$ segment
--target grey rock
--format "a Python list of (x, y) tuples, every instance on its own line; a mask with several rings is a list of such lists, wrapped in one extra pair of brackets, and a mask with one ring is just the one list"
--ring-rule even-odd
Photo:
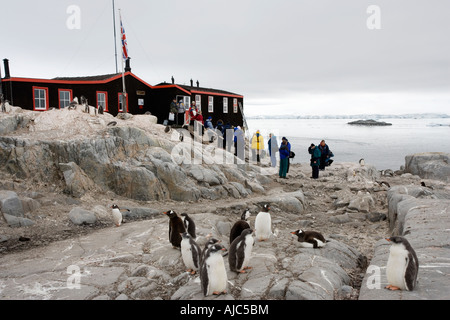
[(155, 282), (151, 282), (150, 284), (144, 287), (140, 287), (140, 288), (132, 292), (130, 296), (131, 296), (131, 298), (139, 300), (143, 299), (147, 299), (147, 297), (150, 297), (153, 291), (157, 288), (157, 284)]
[(272, 276), (268, 275), (266, 275), (262, 277), (253, 277), (245, 282), (242, 287), (241, 291), (241, 295), (240, 298), (244, 300), (250, 299), (254, 299), (261, 296), (261, 294), (264, 294), (266, 290), (270, 287), (270, 283), (272, 282)]
[(351, 219), (348, 213), (345, 213), (345, 214), (333, 216), (329, 218), (329, 221), (338, 224), (342, 224), (347, 223), (351, 221)]
[(92, 212), (81, 208), (80, 207), (76, 207), (71, 210), (69, 214), (69, 218), (73, 223), (77, 225), (90, 224), (94, 224), (97, 220), (95, 213)]
[(371, 222), (376, 222), (383, 221), (388, 218), (387, 217), (386, 214), (378, 212), (372, 212), (368, 214), (367, 215), (367, 219)]
[(96, 189), (95, 183), (88, 177), (80, 167), (73, 162), (68, 163), (60, 163), (59, 166), (60, 170), (63, 172), (64, 180), (66, 184), (65, 191), (69, 194), (79, 198), (88, 192)]
[(356, 197), (350, 201), (349, 206), (348, 204), (348, 209), (353, 210), (360, 212), (368, 213), (374, 207), (375, 203), (374, 199), (373, 198), (370, 194), (371, 193), (366, 193), (359, 191)]
[(6, 214), (17, 217), (24, 217), (24, 211), (22, 201), (21, 201), (16, 193), (12, 191), (0, 191), (0, 209), (3, 214)]
[(274, 283), (270, 288), (268, 294), (268, 298), (271, 299), (283, 299), (285, 296), (286, 290), (289, 283), (289, 279), (287, 278), (283, 278), (279, 280), (275, 279)]
[(121, 293), (118, 297), (117, 296), (115, 300), (129, 300), (128, 296), (127, 295), (122, 293), (122, 295)]
[(147, 218), (158, 217), (161, 213), (161, 212), (155, 209), (143, 207), (136, 207), (134, 208), (127, 208), (131, 211), (130, 212), (124, 211), (126, 212), (122, 212), (124, 217), (131, 218)]
[(31, 226), (35, 224), (35, 222), (30, 219), (27, 218), (14, 216), (4, 213), (3, 215), (7, 223), (10, 227), (27, 227)]
[(29, 213), (33, 212), (41, 207), (41, 206), (40, 202), (34, 199), (25, 197), (21, 199), (23, 207), (25, 213)]
[(446, 182), (450, 182), (450, 153), (434, 152), (430, 152), (426, 153), (421, 153), (410, 155), (405, 156), (405, 172), (417, 175), (424, 179), (428, 179), (441, 180)]
[(218, 221), (216, 224), (217, 231), (223, 236), (229, 236), (232, 226), (230, 222), (228, 222)]

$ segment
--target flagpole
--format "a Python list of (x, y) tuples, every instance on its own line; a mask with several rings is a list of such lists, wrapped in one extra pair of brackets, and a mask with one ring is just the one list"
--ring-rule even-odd
[[(127, 96), (125, 82), (125, 70), (124, 72), (125, 66), (125, 57), (123, 53), (123, 52), (122, 53), (122, 82), (123, 86), (122, 99), (122, 111), (123, 113), (127, 113)], [(119, 9), (119, 12), (121, 24), (121, 32), (122, 33), (122, 22), (121, 13), (121, 9)], [(122, 39), (123, 42), (123, 35), (124, 34), (121, 34)], [(123, 46), (123, 44), (122, 42), (122, 46)], [(123, 48), (122, 49), (122, 50), (123, 51)]]
[(112, 0), (113, 14), (113, 23), (114, 35), (114, 39), (115, 57), (115, 62), (116, 74), (118, 73), (117, 48), (117, 43), (116, 26), (115, 9), (115, 0)]

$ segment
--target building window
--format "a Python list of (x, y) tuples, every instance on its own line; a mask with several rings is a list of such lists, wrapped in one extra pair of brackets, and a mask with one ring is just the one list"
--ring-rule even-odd
[(72, 90), (66, 89), (60, 89), (58, 90), (59, 96), (59, 107), (60, 109), (65, 108), (69, 106), (71, 101), (72, 101)]
[(209, 96), (208, 99), (208, 111), (209, 113), (213, 113), (214, 111), (214, 98), (213, 96)]
[(118, 108), (119, 112), (123, 112), (123, 106), (124, 102), (127, 108), (126, 111), (127, 113), (129, 109), (128, 106), (128, 95), (127, 93), (124, 97), (123, 93), (118, 93)]
[(233, 100), (233, 111), (234, 113), (238, 113), (238, 100), (239, 99), (235, 98)]
[(201, 108), (201, 95), (196, 95), (195, 97), (195, 101), (196, 105), (200, 110)]
[(104, 111), (108, 111), (107, 94), (107, 92), (99, 92), (98, 90), (97, 95), (97, 101), (96, 105), (98, 109), (101, 105), (102, 106)]
[(223, 99), (223, 113), (228, 113), (228, 99), (229, 98), (225, 97)]
[(48, 88), (33, 87), (34, 110), (42, 111), (48, 109)]

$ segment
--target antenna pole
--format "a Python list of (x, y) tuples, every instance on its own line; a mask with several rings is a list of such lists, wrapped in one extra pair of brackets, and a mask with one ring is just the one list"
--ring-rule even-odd
[(112, 0), (113, 14), (113, 23), (114, 35), (114, 39), (115, 57), (115, 63), (116, 73), (118, 73), (118, 67), (117, 50), (117, 43), (116, 26), (115, 9), (115, 0)]

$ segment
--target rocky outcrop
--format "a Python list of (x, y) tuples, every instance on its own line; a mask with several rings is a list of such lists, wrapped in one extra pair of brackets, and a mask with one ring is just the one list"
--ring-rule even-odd
[[(170, 134), (156, 136), (147, 131), (133, 126), (119, 125), (115, 127), (104, 127), (96, 130), (88, 137), (78, 136), (64, 140), (35, 138), (32, 136), (0, 136), (0, 169), (19, 178), (42, 182), (57, 186), (65, 192), (75, 197), (80, 197), (92, 190), (111, 191), (118, 195), (137, 200), (147, 201), (156, 200), (197, 201), (202, 198), (209, 199), (217, 199), (226, 197), (243, 198), (254, 192), (259, 193), (265, 191), (263, 186), (258, 180), (259, 168), (251, 166), (241, 166), (218, 163), (214, 164), (217, 159), (211, 158), (210, 151), (205, 152), (205, 145), (189, 142), (170, 141)], [(188, 156), (194, 155), (193, 160), (201, 160), (197, 165), (195, 161), (178, 163), (173, 151), (175, 146), (183, 150), (188, 150)], [(40, 118), (35, 127), (41, 128), (43, 123), (49, 125), (48, 120)], [(18, 124), (7, 130), (13, 130)]]
[(393, 124), (380, 121), (376, 121), (371, 119), (368, 120), (359, 120), (350, 122), (347, 124), (354, 125), (372, 126), (390, 126)]
[(424, 179), (428, 179), (439, 180), (447, 182), (450, 182), (450, 153), (432, 152), (426, 153), (421, 153), (405, 156), (405, 171), (414, 175), (417, 175)]
[(431, 188), (406, 185), (393, 187), (388, 193), (389, 215), (390, 227), (393, 235), (401, 235), (407, 238), (418, 255), (419, 265), (418, 286), (411, 292), (396, 291), (398, 292), (383, 289), (387, 284), (385, 268), (389, 254), (390, 245), (387, 241), (381, 240), (376, 244), (374, 255), (361, 286), (359, 300), (446, 300), (450, 298), (448, 290), (450, 283), (448, 275), (450, 268), (450, 253), (448, 249), (450, 245), (449, 229), (450, 223), (450, 201), (440, 193), (435, 193)]

